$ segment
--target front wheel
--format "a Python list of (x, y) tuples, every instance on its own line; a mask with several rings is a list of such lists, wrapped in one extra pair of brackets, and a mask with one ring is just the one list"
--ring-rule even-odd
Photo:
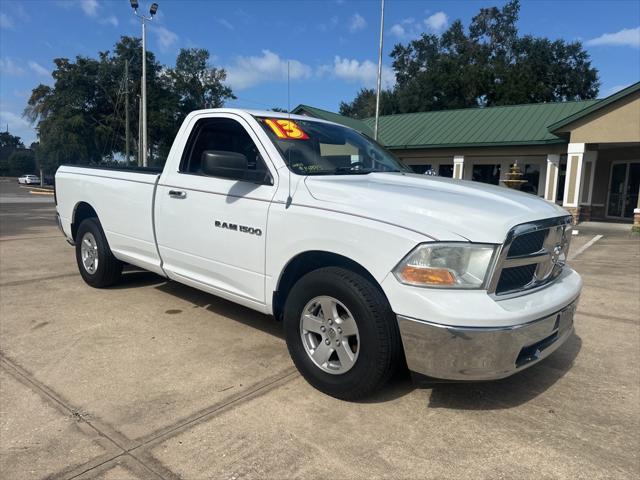
[(384, 385), (399, 365), (402, 352), (397, 321), (384, 295), (371, 281), (352, 271), (337, 267), (327, 267), (310, 272), (301, 278), (292, 288), (285, 303), (284, 326), (288, 349), (297, 368), (309, 383), (326, 394), (345, 400), (355, 400), (368, 396)]
[(79, 270), (81, 275), (87, 284), (96, 288), (102, 288), (110, 286), (118, 282), (120, 278), (123, 266), (122, 262), (115, 258), (110, 249), (105, 235), (97, 218), (89, 218), (82, 221), (78, 228), (76, 239), (76, 257)]

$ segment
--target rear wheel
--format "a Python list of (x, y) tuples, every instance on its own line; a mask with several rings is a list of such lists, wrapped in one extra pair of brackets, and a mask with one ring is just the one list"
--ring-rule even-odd
[(110, 286), (118, 282), (120, 278), (123, 266), (122, 262), (115, 258), (110, 249), (106, 238), (98, 220), (95, 218), (89, 218), (82, 221), (78, 229), (76, 237), (76, 257), (79, 270), (81, 275), (87, 284), (96, 288), (102, 288)]
[(285, 303), (284, 326), (288, 349), (297, 368), (309, 383), (326, 394), (345, 400), (357, 400), (373, 393), (386, 383), (397, 367), (401, 356), (401, 345), (396, 319), (381, 291), (367, 279), (357, 273), (338, 267), (326, 267), (309, 273), (301, 278), (292, 288)]

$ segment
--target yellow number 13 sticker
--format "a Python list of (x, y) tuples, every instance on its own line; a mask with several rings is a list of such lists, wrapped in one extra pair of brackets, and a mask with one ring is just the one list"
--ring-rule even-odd
[(309, 138), (305, 132), (301, 130), (299, 126), (294, 121), (285, 119), (266, 119), (265, 122), (272, 130), (277, 137), (281, 139), (296, 139), (305, 140)]

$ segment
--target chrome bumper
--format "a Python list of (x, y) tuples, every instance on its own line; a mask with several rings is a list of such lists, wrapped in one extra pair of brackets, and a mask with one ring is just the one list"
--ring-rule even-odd
[(562, 345), (573, 332), (573, 318), (578, 301), (576, 298), (573, 302), (554, 314), (525, 324), (508, 327), (489, 328), (477, 327), (454, 327), (436, 324), (406, 317), (398, 316), (399, 326), (408, 366), (411, 371), (435, 379), (465, 381), (493, 380), (507, 377), (534, 364), (548, 356)]

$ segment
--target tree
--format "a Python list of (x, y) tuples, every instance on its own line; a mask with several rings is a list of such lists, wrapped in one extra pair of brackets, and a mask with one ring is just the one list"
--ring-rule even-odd
[(8, 160), (11, 154), (18, 149), (24, 148), (24, 144), (19, 136), (14, 136), (7, 131), (5, 132), (0, 132), (0, 175), (8, 175), (12, 172), (9, 171), (9, 164)]
[(226, 99), (235, 99), (231, 89), (223, 84), (226, 77), (226, 71), (212, 67), (208, 63), (210, 54), (206, 49), (193, 48), (189, 49), (181, 49), (176, 61), (176, 66), (168, 72), (172, 82), (172, 89), (179, 97), (179, 106), (184, 115), (194, 110), (208, 108), (218, 108), (223, 106)]
[[(40, 141), (37, 157), (41, 165), (49, 172), (62, 163), (101, 163), (121, 160), (126, 150), (125, 119), (125, 91), (129, 93), (130, 130), (132, 139), (138, 136), (138, 118), (140, 82), (142, 65), (141, 39), (123, 36), (111, 51), (99, 52), (97, 59), (79, 56), (72, 60), (64, 58), (55, 59), (54, 86), (40, 85), (33, 90), (24, 115), (37, 125)], [(170, 69), (158, 62), (152, 52), (146, 51), (149, 165), (162, 164), (183, 118), (193, 109), (222, 106), (226, 98), (234, 98), (231, 90), (222, 84), (227, 74), (222, 70), (208, 66), (209, 53), (202, 49), (181, 50), (174, 68)], [(125, 65), (128, 61), (128, 82), (125, 82)], [(133, 140), (129, 151), (137, 151)]]
[[(591, 66), (590, 58), (580, 42), (553, 41), (529, 35), (519, 36), (517, 26), (520, 5), (518, 0), (511, 0), (502, 7), (483, 8), (472, 20), (467, 31), (458, 19), (441, 35), (425, 34), (405, 45), (397, 44), (391, 52), (397, 83), (385, 101), (381, 100), (383, 114), (487, 106), (589, 99), (597, 97), (599, 85), (597, 70)], [(341, 103), (341, 112), (356, 119), (373, 116), (371, 104), (375, 105), (375, 97), (372, 90), (362, 89), (351, 103)]]
[(25, 149), (20, 149), (13, 152), (8, 159), (8, 169), (10, 174), (15, 175), (31, 174), (36, 172), (35, 156), (31, 150)]
[(19, 136), (15, 136), (11, 134), (7, 131), (8, 132), (0, 132), (0, 160), (7, 160), (13, 151), (20, 148), (24, 148), (24, 144)]
[[(361, 119), (374, 116), (376, 104), (376, 93), (374, 89), (370, 89), (362, 88), (351, 103), (341, 101), (339, 109), (340, 114), (354, 118)], [(380, 114), (385, 115), (392, 114), (397, 108), (393, 91), (389, 90), (382, 90), (380, 102)]]

